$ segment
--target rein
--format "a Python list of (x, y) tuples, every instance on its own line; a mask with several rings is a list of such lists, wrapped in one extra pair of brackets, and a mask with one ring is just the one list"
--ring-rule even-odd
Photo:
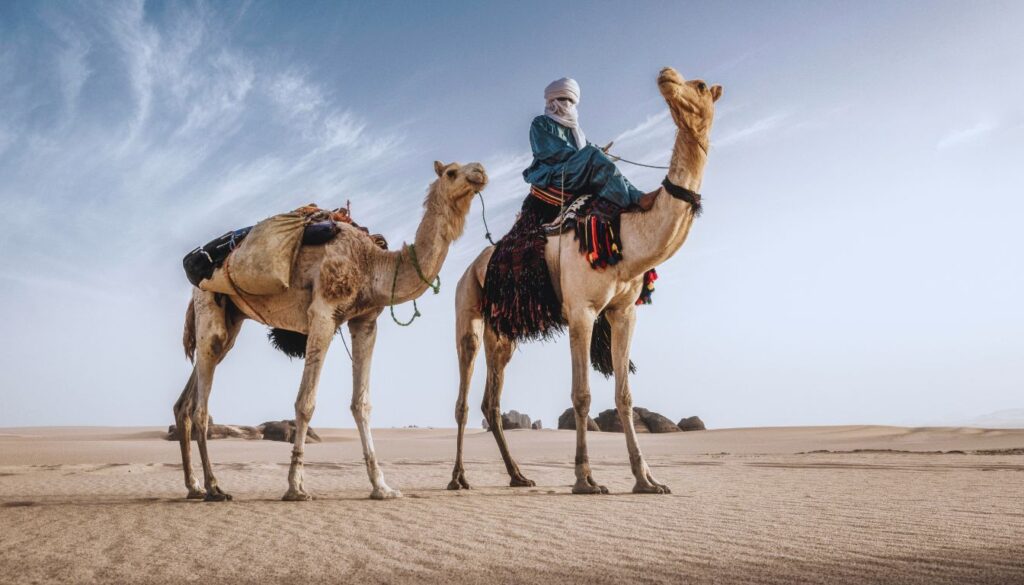
[[(396, 317), (394, 309), (395, 301), (395, 294), (398, 275), (403, 259), (403, 254), (399, 253), (393, 277), (390, 305), (390, 313), (392, 318), (397, 325), (405, 327), (411, 325), (416, 318), (422, 316), (418, 308), (415, 297), (413, 300), (414, 313), (408, 321), (402, 322)], [(414, 244), (407, 244), (410, 254), (410, 259), (421, 281), (426, 284), (432, 290), (435, 295), (439, 293), (441, 284), (439, 274), (435, 278), (436, 282), (432, 282), (426, 279), (419, 264), (416, 254)]]
[(481, 203), (481, 215), (483, 223), (485, 230), (485, 237), (491, 245), (497, 245), (492, 238), (492, 235), (489, 229), (486, 218), (486, 210), (484, 200), (481, 192), (477, 191), (477, 195)]

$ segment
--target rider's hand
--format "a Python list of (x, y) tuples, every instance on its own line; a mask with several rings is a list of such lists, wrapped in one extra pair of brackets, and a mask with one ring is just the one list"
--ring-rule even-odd
[(614, 141), (611, 141), (603, 147), (602, 146), (601, 151), (607, 154), (610, 149), (614, 143)]

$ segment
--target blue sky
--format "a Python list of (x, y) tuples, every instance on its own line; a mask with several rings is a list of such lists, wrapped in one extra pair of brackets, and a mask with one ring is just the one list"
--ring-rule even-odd
[[(179, 339), (189, 288), (179, 265), (183, 253), (225, 231), (310, 201), (333, 207), (351, 199), (356, 218), (398, 242), (412, 237), (434, 160), (483, 161), (493, 180), (485, 193), (492, 231), (504, 233), (526, 191), (519, 172), (529, 163), (528, 124), (542, 108), (542, 88), (555, 77), (572, 76), (582, 85), (581, 123), (595, 143), (615, 139), (621, 156), (654, 163), (667, 162), (673, 130), (653, 80), (661, 66), (723, 85), (703, 189), (706, 210), (683, 249), (662, 268), (654, 305), (642, 308), (634, 344), (634, 401), (676, 419), (698, 413), (712, 426), (863, 423), (932, 424), (1023, 406), (1024, 386), (1024, 178), (1023, 5), (1016, 2), (782, 3), (81, 3), (4, 2), (0, 9), (0, 299), (5, 330), (0, 363), (0, 425), (168, 425), (171, 406), (189, 373)], [(375, 426), (452, 426), (457, 375), (453, 328), (453, 284), (485, 242), (476, 206), (442, 273), (443, 293), (422, 299), (423, 319), (407, 329), (382, 319), (372, 378)], [(291, 416), (302, 365), (272, 351), (260, 326), (250, 322), (217, 376), (210, 410), (221, 422), (254, 423)], [(503, 403), (550, 424), (569, 404), (569, 345), (564, 341), (521, 348), (509, 368)], [(349, 426), (349, 359), (336, 343), (322, 377), (314, 426)], [(613, 405), (611, 385), (594, 374), (594, 413)], [(639, 187), (650, 190), (661, 178), (657, 171), (622, 167)], [(482, 395), (481, 359), (471, 401)]]

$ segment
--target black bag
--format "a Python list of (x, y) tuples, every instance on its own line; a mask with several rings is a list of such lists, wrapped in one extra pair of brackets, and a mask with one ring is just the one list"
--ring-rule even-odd
[(211, 277), (216, 269), (222, 266), (225, 259), (241, 242), (248, 234), (253, 226), (229, 232), (203, 246), (197, 248), (187, 254), (183, 259), (183, 266), (187, 277), (190, 283), (196, 286), (203, 280)]

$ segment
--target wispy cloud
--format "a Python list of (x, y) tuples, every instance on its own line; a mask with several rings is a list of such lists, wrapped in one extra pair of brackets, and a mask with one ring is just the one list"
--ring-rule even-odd
[(757, 138), (780, 128), (783, 124), (791, 115), (787, 113), (777, 113), (760, 118), (740, 128), (736, 129), (727, 130), (724, 135), (720, 138), (713, 140), (713, 145), (718, 148), (721, 148), (737, 144)]
[[(402, 180), (385, 174), (384, 156), (399, 166), (404, 155), (402, 132), (371, 126), (367, 120), (301, 71), (282, 68), (232, 44), (222, 21), (203, 6), (172, 5), (156, 26), (139, 1), (113, 5), (89, 5), (72, 19), (60, 14), (47, 19), (53, 39), (41, 54), (50, 64), (32, 72), (34, 84), (13, 76), (27, 73), (0, 72), (0, 81), (25, 89), (0, 97), (0, 166), (6, 177), (0, 188), (0, 229), (5, 249), (14, 251), (0, 260), (3, 279), (24, 286), (42, 287), (76, 281), (95, 288), (85, 275), (104, 270), (109, 283), (117, 280), (111, 271), (129, 273), (173, 249), (176, 255), (240, 222), (254, 221), (275, 211), (312, 201), (340, 206), (355, 193), (382, 194), (378, 199), (359, 203), (358, 211), (371, 215), (384, 231), (391, 220), (386, 190), (408, 191)], [(59, 110), (50, 123), (14, 124), (40, 102)], [(27, 57), (25, 50), (39, 51), (39, 46), (0, 43), (0, 64)], [(58, 214), (72, 214), (76, 219), (61, 230), (39, 231), (40, 221)], [(52, 265), (47, 279), (30, 277), (41, 262)], [(123, 108), (107, 108), (111, 94), (125, 103)], [(58, 89), (59, 101), (46, 98), (52, 87)], [(90, 57), (103, 50), (102, 60)]]
[(969, 127), (951, 131), (944, 135), (936, 144), (936, 149), (940, 150), (958, 146), (974, 141), (990, 133), (996, 128), (995, 124), (989, 121), (981, 121)]

